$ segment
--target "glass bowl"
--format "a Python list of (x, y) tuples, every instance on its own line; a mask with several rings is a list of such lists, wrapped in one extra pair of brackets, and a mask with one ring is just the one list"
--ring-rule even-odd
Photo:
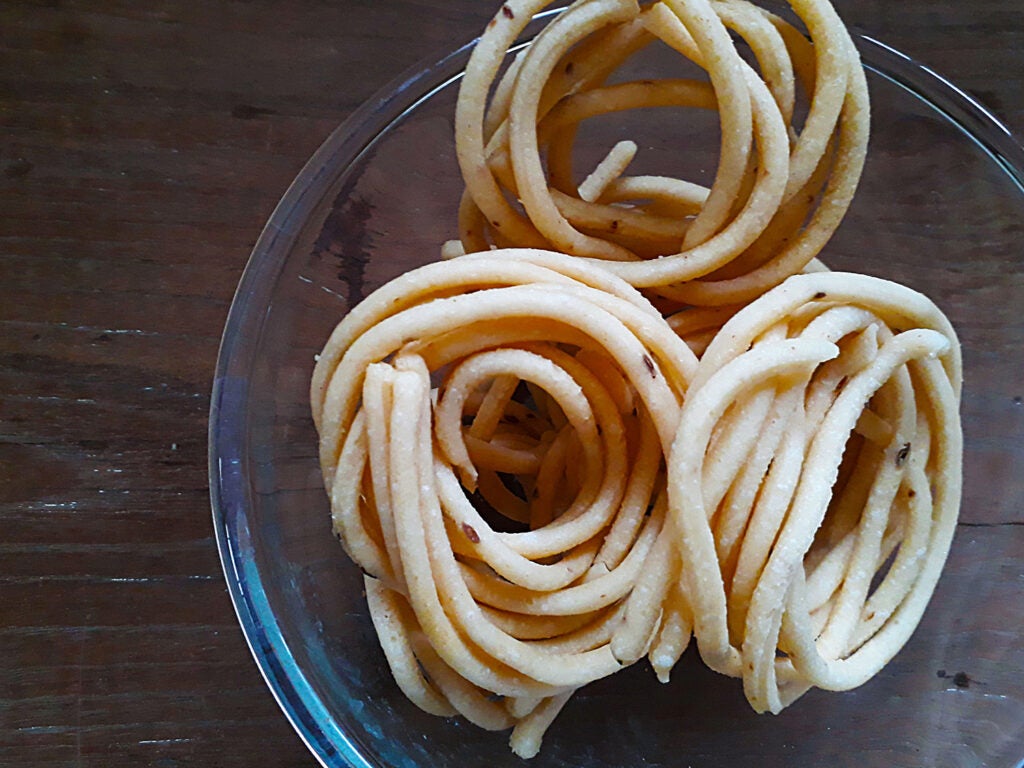
[[(706, 671), (691, 646), (668, 685), (659, 685), (645, 662), (579, 691), (550, 729), (533, 766), (734, 766), (739, 765), (1018, 766), (1024, 753), (1024, 409), (1024, 150), (986, 110), (942, 77), (868, 36), (856, 36), (870, 78), (874, 129), (869, 158), (855, 204), (822, 255), (829, 265), (898, 280), (930, 295), (954, 321), (964, 346), (965, 485), (961, 519), (944, 574), (922, 622), (906, 647), (879, 675), (855, 691), (840, 694), (813, 691), (778, 716), (756, 715), (745, 702), (739, 682)], [(459, 78), (472, 47), (468, 45), (395, 81), (335, 131), (307, 164), (271, 216), (241, 279), (224, 332), (210, 415), (210, 485), (217, 538), (231, 596), (256, 661), (283, 710), (324, 766), (385, 767), (461, 765), (518, 766), (503, 733), (486, 733), (464, 722), (427, 716), (408, 702), (393, 683), (364, 606), (361, 576), (332, 535), (308, 403), (308, 384), (316, 353), (344, 312), (388, 279), (438, 257), (441, 243), (455, 234), (455, 213), (462, 186), (454, 154), (453, 117)], [(651, 123), (639, 155), (671, 162), (678, 122)], [(697, 172), (714, 173), (711, 146)], [(712, 132), (712, 123), (684, 130)]]

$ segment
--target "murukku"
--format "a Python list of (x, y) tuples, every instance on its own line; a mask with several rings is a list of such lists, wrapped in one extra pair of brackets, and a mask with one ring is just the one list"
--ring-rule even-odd
[(320, 435), (320, 456), (336, 531), (349, 555), (364, 571), (372, 618), (398, 686), (422, 709), (442, 716), (458, 713), (485, 729), (513, 728), (512, 747), (521, 756), (536, 754), (544, 730), (574, 690), (640, 658), (661, 624), (663, 596), (672, 590), (671, 574), (659, 564), (672, 557), (663, 460), (674, 438), (683, 395), (698, 362), (688, 347), (638, 291), (607, 272), (565, 255), (520, 249), (467, 256), (417, 269), (382, 287), (354, 309), (336, 328), (320, 357), (312, 384), (313, 413)]
[[(459, 234), (465, 253), (510, 246), (546, 247), (592, 260), (634, 285), (690, 305), (733, 305), (746, 303), (808, 265), (835, 231), (852, 199), (866, 154), (869, 114), (866, 82), (855, 47), (831, 6), (823, 0), (795, 0), (790, 4), (808, 35), (781, 18), (744, 0), (668, 0), (641, 7), (633, 0), (578, 0), (548, 24), (499, 77), (506, 54), (533, 15), (550, 4), (542, 0), (506, 2), (477, 42), (462, 83), (456, 113), (456, 150), (466, 187), (459, 213)], [(584, 121), (605, 115), (657, 106), (717, 110), (721, 129), (718, 165), (711, 187), (665, 176), (624, 175), (638, 148), (629, 140), (618, 141), (592, 171), (579, 181), (573, 166), (574, 146)], [(620, 82), (609, 81), (631, 56), (659, 41), (705, 72), (707, 79), (662, 79)], [(752, 52), (753, 65), (742, 56), (730, 31)]]
[(713, 669), (743, 679), (746, 695), (756, 710), (777, 712), (812, 686), (841, 691), (863, 684), (898, 652), (919, 622), (949, 550), (960, 502), (962, 441), (958, 411), (961, 380), (960, 349), (952, 326), (930, 300), (909, 288), (876, 278), (846, 273), (796, 275), (735, 314), (707, 346), (687, 396), (669, 463), (668, 482), (671, 516), (679, 531), (683, 573), (693, 613), (694, 632), (702, 658)]

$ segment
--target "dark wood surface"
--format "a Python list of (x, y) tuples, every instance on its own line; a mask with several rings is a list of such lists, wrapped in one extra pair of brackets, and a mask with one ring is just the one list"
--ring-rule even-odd
[[(315, 763), (275, 705), (245, 645), (225, 590), (210, 520), (206, 468), (206, 418), (219, 337), (236, 281), (265, 220), (303, 163), (335, 125), (379, 87), (421, 58), (471, 38), (495, 4), (470, 0), (135, 1), (9, 0), (0, 5), (0, 766), (289, 766)], [(925, 62), (983, 100), (1017, 135), (1024, 135), (1024, 23), (1019, 0), (846, 0), (838, 5), (849, 22)]]

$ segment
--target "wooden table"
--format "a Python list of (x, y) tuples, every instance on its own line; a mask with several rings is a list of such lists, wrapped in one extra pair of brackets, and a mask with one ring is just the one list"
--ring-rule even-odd
[[(495, 6), (471, 0), (295, 0), (291, 2), (11, 0), (0, 5), (0, 764), (7, 766), (288, 766), (314, 763), (276, 706), (247, 650), (226, 593), (212, 531), (207, 493), (206, 420), (218, 340), (237, 279), (263, 223), (295, 174), (331, 129), (374, 91), (417, 60), (472, 37)], [(848, 21), (927, 63), (981, 99), (1016, 132), (1024, 136), (1024, 29), (1019, 0), (903, 0), (843, 0), (838, 7)]]

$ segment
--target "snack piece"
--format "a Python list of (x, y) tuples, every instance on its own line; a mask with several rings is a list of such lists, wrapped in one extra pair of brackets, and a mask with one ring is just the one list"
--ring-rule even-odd
[(713, 669), (743, 679), (746, 695), (756, 710), (778, 712), (812, 686), (841, 691), (864, 683), (895, 655), (913, 632), (933, 591), (950, 546), (960, 503), (962, 438), (958, 412), (961, 381), (960, 349), (952, 326), (930, 300), (906, 287), (876, 278), (843, 272), (795, 276), (737, 313), (716, 336), (703, 355), (686, 401), (669, 463), (668, 486), (672, 519), (679, 530), (685, 581), (694, 616), (694, 632), (702, 658)]
[[(634, 285), (691, 306), (744, 304), (802, 269), (818, 254), (842, 219), (854, 193), (866, 152), (869, 117), (866, 83), (854, 45), (832, 7), (823, 0), (797, 0), (790, 4), (808, 30), (809, 39), (781, 18), (744, 0), (668, 0), (641, 7), (633, 0), (578, 0), (548, 24), (498, 79), (504, 59), (533, 14), (550, 4), (543, 0), (511, 0), (503, 5), (475, 47), (461, 87), (456, 115), (456, 149), (466, 188), (459, 214), (459, 232), (464, 252), (484, 251), (493, 245), (545, 247), (591, 259)], [(622, 139), (580, 184), (573, 170), (573, 150), (582, 124), (591, 117), (650, 107), (683, 107), (718, 110), (722, 130), (718, 168), (710, 188), (666, 176), (623, 175), (638, 147)], [(610, 82), (627, 58), (658, 40), (707, 72), (707, 80), (674, 79)], [(744, 61), (729, 35), (731, 29), (753, 52), (759, 71)]]
[(662, 603), (678, 582), (678, 566), (665, 516), (664, 456), (675, 437), (682, 396), (697, 362), (691, 351), (638, 291), (603, 270), (565, 255), (520, 249), (472, 255), (420, 268), (385, 285), (352, 310), (336, 329), (320, 357), (312, 384), (313, 413), (320, 436), (320, 457), (336, 531), (350, 556), (364, 570), (371, 615), (397, 683), (415, 704), (437, 715), (461, 714), (483, 728), (513, 727), (512, 748), (523, 757), (537, 753), (542, 733), (574, 690), (642, 657), (663, 617)]

